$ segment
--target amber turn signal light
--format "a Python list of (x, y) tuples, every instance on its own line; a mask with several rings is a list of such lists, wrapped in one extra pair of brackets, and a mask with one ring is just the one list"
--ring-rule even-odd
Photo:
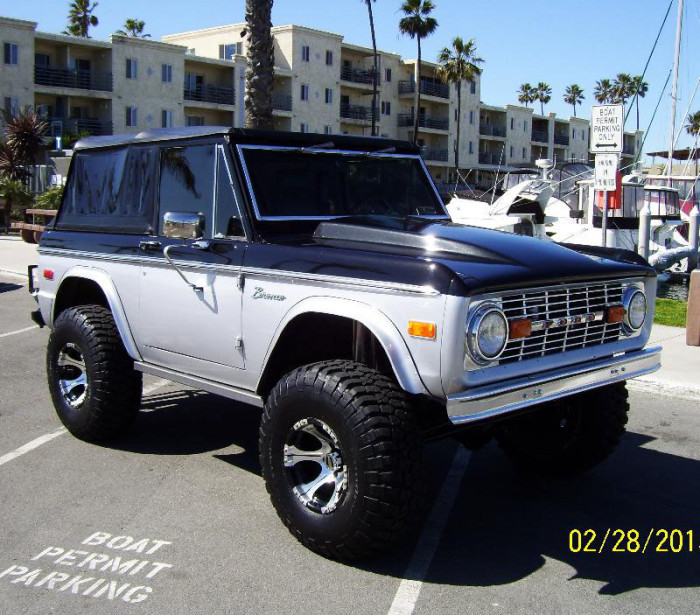
[(626, 314), (626, 309), (621, 305), (617, 305), (613, 306), (609, 306), (606, 311), (606, 323), (618, 323), (623, 322), (624, 318)]
[(433, 323), (409, 321), (408, 330), (409, 335), (416, 337), (430, 339), (435, 339), (436, 335), (436, 325)]
[(531, 336), (532, 331), (532, 320), (528, 319), (522, 319), (509, 322), (509, 339), (520, 339)]

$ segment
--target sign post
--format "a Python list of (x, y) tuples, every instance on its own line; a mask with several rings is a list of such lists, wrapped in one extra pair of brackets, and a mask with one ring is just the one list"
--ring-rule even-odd
[(609, 192), (617, 190), (617, 179), (618, 156), (623, 152), (624, 130), (624, 108), (622, 104), (613, 105), (598, 105), (592, 107), (592, 116), (590, 138), (590, 150), (595, 156), (594, 191), (604, 192), (604, 205), (602, 215), (602, 246), (607, 247), (608, 208)]

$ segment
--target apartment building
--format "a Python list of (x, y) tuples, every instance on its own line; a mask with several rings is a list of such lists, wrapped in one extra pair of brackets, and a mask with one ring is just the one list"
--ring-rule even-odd
[[(589, 121), (581, 118), (558, 119), (554, 113), (539, 115), (531, 108), (514, 105), (494, 106), (482, 103), (481, 79), (463, 83), (459, 144), (457, 140), (457, 86), (443, 83), (437, 76), (438, 65), (423, 61), (419, 80), (416, 61), (379, 50), (377, 107), (372, 109), (374, 62), (372, 49), (345, 42), (341, 35), (289, 24), (273, 28), (275, 58), (273, 100), (274, 123), (277, 130), (339, 134), (370, 134), (373, 114), (379, 136), (412, 140), (415, 120), (418, 114), (418, 138), (425, 162), (438, 183), (454, 179), (455, 150), (458, 146), (460, 169), (474, 169), (478, 174), (532, 165), (539, 157), (557, 160), (588, 160)], [(0, 40), (4, 48), (0, 76), (0, 101), (8, 111), (33, 104), (50, 118), (52, 136), (83, 132), (95, 135), (137, 132), (150, 128), (184, 125), (243, 125), (247, 37), (245, 24), (222, 26), (165, 36), (160, 42), (112, 34), (108, 42), (40, 32), (34, 22), (0, 17)], [(633, 162), (641, 143), (641, 132), (626, 133), (623, 164)], [(417, 86), (421, 93), (420, 109), (415, 110), (414, 97)]]

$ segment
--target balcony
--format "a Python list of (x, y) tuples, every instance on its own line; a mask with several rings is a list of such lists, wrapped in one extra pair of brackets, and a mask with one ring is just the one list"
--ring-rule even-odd
[(549, 140), (547, 131), (533, 130), (531, 135), (532, 141), (540, 142), (544, 143), (548, 143)]
[(623, 154), (631, 156), (634, 156), (636, 152), (635, 149), (634, 145), (630, 145), (626, 144), (623, 147)]
[(554, 137), (554, 143), (558, 145), (561, 145), (568, 146), (570, 141), (569, 136), (561, 134), (555, 134)]
[(484, 164), (499, 165), (501, 157), (500, 154), (479, 153), (479, 164)]
[[(347, 66), (343, 66), (341, 69), (341, 73), (340, 77), (342, 81), (344, 81), (366, 85), (372, 85), (375, 72), (373, 69), (358, 69)], [(377, 84), (379, 87), (381, 80), (379, 75), (377, 75)]]
[(480, 124), (479, 131), (480, 135), (500, 137), (506, 138), (506, 126), (497, 126), (489, 124)]
[[(421, 94), (447, 99), (449, 99), (449, 85), (444, 83), (434, 83), (422, 81), (420, 90)], [(399, 81), (399, 95), (410, 94), (415, 94), (415, 82), (411, 81)]]
[(186, 86), (184, 90), (184, 99), (191, 101), (204, 102), (227, 105), (235, 105), (235, 91), (233, 87), (215, 85), (211, 84), (202, 84), (192, 88)]
[(88, 70), (80, 70), (61, 68), (38, 66), (34, 66), (34, 83), (38, 85), (67, 88), (73, 88), (85, 90), (94, 90), (111, 92), (113, 89), (113, 77), (111, 72)]
[(292, 112), (292, 95), (277, 95), (272, 95), (272, 104), (273, 110), (284, 111)]
[(425, 161), (429, 161), (444, 162), (448, 162), (448, 149), (441, 149), (429, 148), (425, 147), (421, 149), (421, 154)]
[(52, 137), (63, 136), (70, 131), (73, 135), (86, 134), (93, 136), (98, 136), (113, 135), (113, 129), (112, 122), (93, 119), (77, 119), (51, 118), (49, 121), (49, 128), (46, 135)]
[[(421, 114), (419, 117), (419, 127), (422, 128), (447, 131), (449, 130), (449, 118), (442, 118)], [(413, 127), (415, 124), (415, 116), (411, 114), (398, 114), (398, 127)]]
[[(340, 105), (340, 118), (372, 122), (372, 108), (359, 105), (353, 105), (345, 103)], [(378, 119), (378, 114), (375, 108), (375, 119)]]

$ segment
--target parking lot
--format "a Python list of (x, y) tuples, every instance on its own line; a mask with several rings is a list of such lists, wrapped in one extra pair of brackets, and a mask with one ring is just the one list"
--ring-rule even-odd
[(86, 444), (65, 433), (55, 415), (45, 384), (44, 355), (48, 331), (31, 326), (28, 314), (34, 303), (19, 279), (0, 276), (0, 477), (3, 530), (0, 534), (0, 613), (307, 613), (639, 613), (697, 613), (700, 594), (700, 402), (632, 392), (629, 431), (616, 455), (588, 475), (572, 481), (546, 480), (517, 470), (494, 444), (470, 455), (449, 440), (426, 446), (427, 495), (424, 518), (401, 546), (376, 560), (350, 565), (325, 560), (299, 545), (278, 520), (265, 491), (257, 458), (258, 409), (147, 377), (141, 414), (132, 435), (107, 447)]

